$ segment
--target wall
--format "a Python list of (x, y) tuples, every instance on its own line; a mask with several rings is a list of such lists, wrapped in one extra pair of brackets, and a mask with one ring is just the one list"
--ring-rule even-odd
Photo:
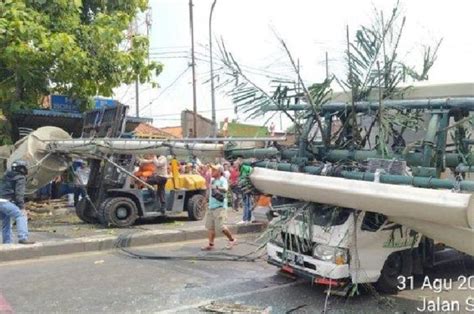
[[(197, 117), (197, 132), (196, 137), (211, 137), (212, 133), (212, 121), (198, 114)], [(193, 119), (194, 115), (192, 111), (184, 110), (181, 114), (181, 124), (183, 132), (183, 138), (189, 137), (193, 137), (192, 132), (191, 135), (189, 131), (193, 129)]]

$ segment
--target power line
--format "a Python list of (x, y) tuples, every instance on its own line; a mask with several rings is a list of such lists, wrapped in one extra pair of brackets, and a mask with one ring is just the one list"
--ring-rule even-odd
[(190, 52), (186, 50), (181, 50), (179, 51), (174, 51), (158, 52), (150, 52), (151, 55), (158, 55), (175, 54), (187, 54)]
[(154, 47), (150, 47), (150, 50), (159, 50), (174, 49), (189, 48), (189, 46), (187, 45), (184, 45), (180, 46), (170, 46)]
[(158, 61), (164, 59), (188, 59), (191, 57), (187, 56), (158, 56), (160, 57), (155, 56), (151, 56), (151, 58), (150, 59), (154, 61)]
[(148, 104), (141, 109), (143, 110), (149, 107), (157, 100), (168, 90), (175, 85), (182, 76), (189, 70), (190, 66), (189, 66), (177, 76), (173, 82), (164, 88), (158, 96), (150, 101), (149, 104)]
[[(148, 117), (165, 117), (181, 115), (181, 111), (180, 113), (167, 114), (151, 115)], [(225, 111), (234, 110), (234, 107), (224, 107), (226, 108), (221, 108), (215, 110), (217, 111)], [(205, 113), (212, 112), (212, 108), (211, 110), (201, 110), (197, 112), (199, 113)]]

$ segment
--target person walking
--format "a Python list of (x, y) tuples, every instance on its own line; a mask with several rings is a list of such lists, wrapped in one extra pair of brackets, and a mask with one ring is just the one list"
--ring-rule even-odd
[(214, 249), (214, 242), (216, 234), (216, 231), (222, 231), (229, 241), (225, 248), (230, 249), (236, 245), (237, 241), (233, 236), (225, 224), (227, 219), (227, 197), (228, 183), (223, 174), (223, 167), (220, 165), (211, 165), (213, 181), (211, 183), (209, 199), (209, 208), (206, 213), (205, 220), (205, 226), (208, 231), (208, 245), (203, 247), (202, 250), (208, 251)]
[(18, 237), (20, 244), (33, 244), (36, 242), (28, 240), (28, 230), (26, 213), (24, 213), (24, 199), (26, 184), (26, 176), (28, 173), (27, 163), (22, 160), (17, 160), (11, 164), (11, 170), (7, 171), (4, 176), (0, 185), (0, 218), (2, 221), (2, 240), (4, 244), (12, 243), (11, 218), (15, 219)]

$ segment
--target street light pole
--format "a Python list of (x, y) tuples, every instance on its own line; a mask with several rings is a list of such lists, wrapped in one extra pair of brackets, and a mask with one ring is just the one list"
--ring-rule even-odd
[(212, 137), (216, 138), (217, 136), (217, 124), (216, 119), (215, 96), (215, 92), (214, 77), (213, 64), (212, 35), (212, 19), (214, 8), (216, 4), (217, 0), (214, 0), (211, 7), (209, 19), (209, 38), (210, 60), (210, 64), (211, 86), (211, 93), (212, 115)]
[(190, 19), (191, 41), (191, 46), (192, 78), (193, 100), (193, 132), (192, 136), (196, 138), (197, 136), (197, 105), (196, 92), (195, 59), (194, 42), (194, 38), (193, 15), (193, 1), (189, 0), (189, 9)]

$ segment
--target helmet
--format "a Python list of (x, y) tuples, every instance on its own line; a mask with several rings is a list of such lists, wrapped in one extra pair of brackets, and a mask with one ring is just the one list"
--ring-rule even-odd
[(15, 160), (11, 165), (11, 170), (15, 172), (22, 173), (20, 174), (27, 175), (28, 173), (28, 165), (26, 161), (22, 160)]

